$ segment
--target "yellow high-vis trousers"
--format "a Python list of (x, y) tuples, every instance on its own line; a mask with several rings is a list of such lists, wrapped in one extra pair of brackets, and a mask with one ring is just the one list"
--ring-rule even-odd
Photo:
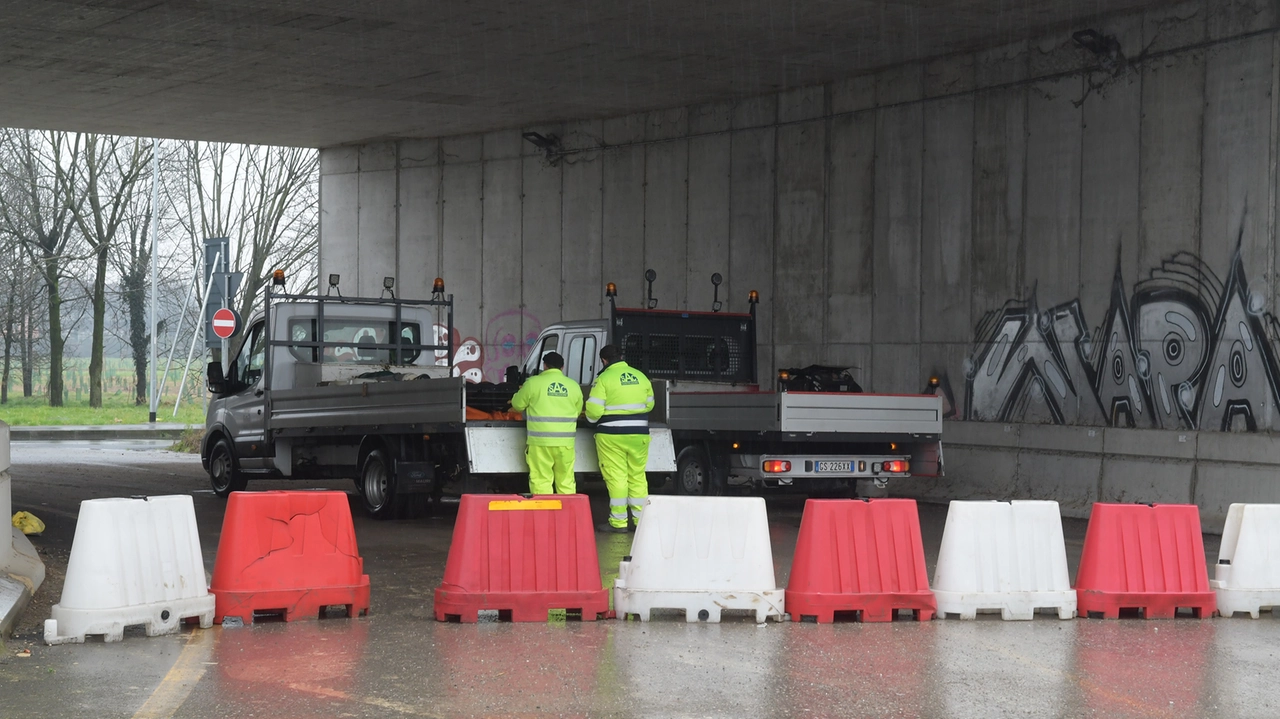
[(572, 494), (576, 492), (574, 469), (575, 451), (573, 446), (550, 446), (526, 445), (526, 460), (529, 467), (529, 485), (531, 494), (550, 494), (554, 493), (565, 494)]
[(629, 507), (632, 520), (638, 524), (648, 492), (648, 484), (645, 472), (648, 457), (650, 438), (648, 434), (606, 434), (596, 433), (595, 438), (600, 469), (607, 487), (610, 500), (609, 524), (617, 528), (626, 527)]

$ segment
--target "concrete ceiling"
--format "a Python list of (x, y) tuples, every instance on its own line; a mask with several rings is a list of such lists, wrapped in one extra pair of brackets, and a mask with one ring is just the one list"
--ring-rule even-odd
[(565, 119), (613, 116), (808, 85), (910, 60), (1017, 40), (1057, 28), (1069, 28), (1100, 12), (1119, 12), (1154, 4), (1149, 0), (920, 0), (901, 2), (854, 0), (604, 0), (468, 0), (464, 2), (293, 0), (262, 2), (215, 0), (0, 0), (0, 125), (320, 147), (388, 138), (451, 135)]

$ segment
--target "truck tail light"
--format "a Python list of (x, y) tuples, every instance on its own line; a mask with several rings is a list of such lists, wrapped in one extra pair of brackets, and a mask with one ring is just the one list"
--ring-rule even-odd
[(763, 471), (766, 473), (782, 473), (791, 471), (791, 462), (786, 460), (766, 460), (763, 464)]
[(891, 460), (883, 463), (882, 470), (887, 473), (906, 473), (909, 469), (909, 462), (904, 460)]

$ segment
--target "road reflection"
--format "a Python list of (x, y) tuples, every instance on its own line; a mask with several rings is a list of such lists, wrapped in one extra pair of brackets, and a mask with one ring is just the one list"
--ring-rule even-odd
[(1201, 702), (1207, 691), (1206, 677), (1218, 622), (1192, 619), (1160, 620), (1089, 620), (1087, 629), (1076, 636), (1074, 670), (1081, 704), (1096, 716), (1119, 717), (1180, 717), (1205, 715)]
[(358, 673), (366, 652), (370, 627), (367, 620), (329, 619), (320, 621), (259, 623), (253, 626), (221, 630), (213, 654), (219, 703), (226, 708), (234, 707), (244, 712), (297, 717), (334, 717), (334, 703), (357, 701)]
[(792, 624), (784, 627), (782, 691), (794, 713), (803, 716), (927, 716), (936, 702), (932, 695), (933, 685), (929, 677), (935, 654), (936, 628), (930, 623), (902, 621), (891, 624)]
[(436, 667), (442, 679), (439, 690), (444, 696), (444, 714), (481, 715), (488, 717), (586, 717), (595, 701), (597, 692), (617, 684), (612, 680), (615, 670), (608, 650), (612, 633), (600, 622), (553, 622), (546, 624), (438, 624), (433, 634)]

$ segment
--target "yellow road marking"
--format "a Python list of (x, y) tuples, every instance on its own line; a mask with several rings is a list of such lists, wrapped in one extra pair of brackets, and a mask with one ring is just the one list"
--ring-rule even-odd
[(212, 630), (193, 629), (181, 653), (173, 665), (149, 698), (134, 715), (134, 719), (169, 719), (175, 715), (206, 671), (205, 666), (212, 644)]

